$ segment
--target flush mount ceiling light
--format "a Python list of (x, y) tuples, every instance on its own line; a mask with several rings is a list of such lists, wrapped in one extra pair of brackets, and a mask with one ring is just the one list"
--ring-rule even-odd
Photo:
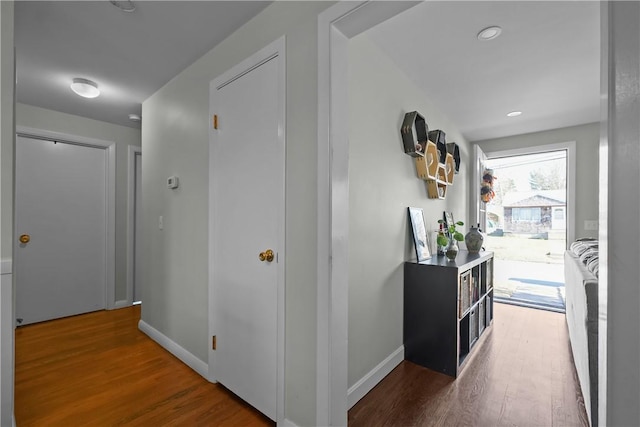
[(507, 112), (507, 117), (516, 117), (521, 115), (523, 113), (520, 111), (513, 111), (508, 113)]
[(81, 78), (74, 78), (73, 82), (70, 86), (73, 91), (78, 95), (87, 98), (94, 98), (100, 95), (100, 92), (96, 83), (90, 80), (85, 79)]
[(110, 3), (115, 6), (121, 10), (125, 12), (134, 12), (136, 9), (136, 7), (131, 0), (118, 1), (114, 0), (110, 0)]
[(486, 41), (495, 39), (496, 38), (501, 34), (502, 30), (502, 28), (498, 26), (491, 26), (482, 30), (477, 34), (477, 38), (482, 41)]
[(129, 120), (135, 122), (140, 122), (141, 120), (141, 116), (137, 114), (133, 114), (133, 113), (128, 115)]

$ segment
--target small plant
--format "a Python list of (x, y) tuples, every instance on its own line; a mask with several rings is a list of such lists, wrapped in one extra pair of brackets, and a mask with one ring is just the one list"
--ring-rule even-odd
[(444, 224), (446, 231), (447, 235), (441, 234), (438, 235), (437, 240), (438, 245), (443, 246), (447, 246), (449, 241), (449, 236), (458, 241), (464, 241), (464, 235), (456, 230), (456, 226), (462, 226), (465, 224), (461, 221), (458, 221), (453, 224), (447, 226), (444, 220), (441, 219), (437, 221), (440, 224)]

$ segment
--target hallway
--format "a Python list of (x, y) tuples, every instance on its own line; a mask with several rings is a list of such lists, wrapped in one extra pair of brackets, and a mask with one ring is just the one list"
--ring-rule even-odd
[[(67, 426), (72, 425), (125, 426), (270, 426), (271, 422), (221, 386), (209, 383), (138, 330), (140, 305), (113, 311), (102, 311), (18, 328), (16, 332), (16, 418), (19, 426)], [(533, 426), (588, 425), (571, 357), (564, 314), (500, 304), (496, 304), (494, 323), (483, 344), (457, 380), (407, 362), (402, 363), (376, 387), (349, 411), (349, 426), (455, 426), (464, 425), (487, 426), (510, 425)]]
[(16, 330), (16, 363), (15, 414), (17, 424), (21, 427), (36, 426), (59, 427), (78, 426), (215, 426), (224, 425), (247, 426), (272, 426), (272, 422), (221, 386), (207, 381), (137, 329), (141, 305), (111, 311), (102, 311), (21, 327)]
[(506, 426), (589, 426), (570, 350), (565, 314), (495, 303), (495, 315), (492, 328), (457, 380), (406, 361), (402, 363), (349, 411), (349, 423), (350, 427), (369, 426), (473, 426), (483, 427)]

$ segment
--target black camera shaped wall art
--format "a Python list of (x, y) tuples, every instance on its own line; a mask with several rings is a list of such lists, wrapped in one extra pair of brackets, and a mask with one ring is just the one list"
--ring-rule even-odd
[(428, 138), (428, 126), (423, 116), (416, 111), (413, 111), (405, 114), (401, 129), (401, 132), (405, 153), (413, 157), (423, 157), (425, 152)]
[(448, 143), (446, 144), (447, 150), (447, 152), (453, 156), (455, 167), (455, 173), (457, 174), (459, 173), (460, 163), (460, 154), (459, 147), (456, 143), (452, 142), (453, 143)]
[(439, 162), (444, 164), (446, 160), (447, 149), (446, 148), (446, 135), (444, 131), (440, 130), (434, 130), (428, 132), (428, 139), (436, 144), (439, 156)]

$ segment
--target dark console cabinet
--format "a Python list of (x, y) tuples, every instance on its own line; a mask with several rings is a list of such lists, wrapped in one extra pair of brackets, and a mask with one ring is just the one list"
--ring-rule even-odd
[(488, 331), (493, 319), (493, 252), (482, 252), (475, 255), (462, 250), (454, 261), (449, 261), (444, 257), (434, 257), (420, 263), (406, 262), (404, 266), (404, 337), (405, 359), (415, 363), (451, 376), (457, 377), (481, 336)]

